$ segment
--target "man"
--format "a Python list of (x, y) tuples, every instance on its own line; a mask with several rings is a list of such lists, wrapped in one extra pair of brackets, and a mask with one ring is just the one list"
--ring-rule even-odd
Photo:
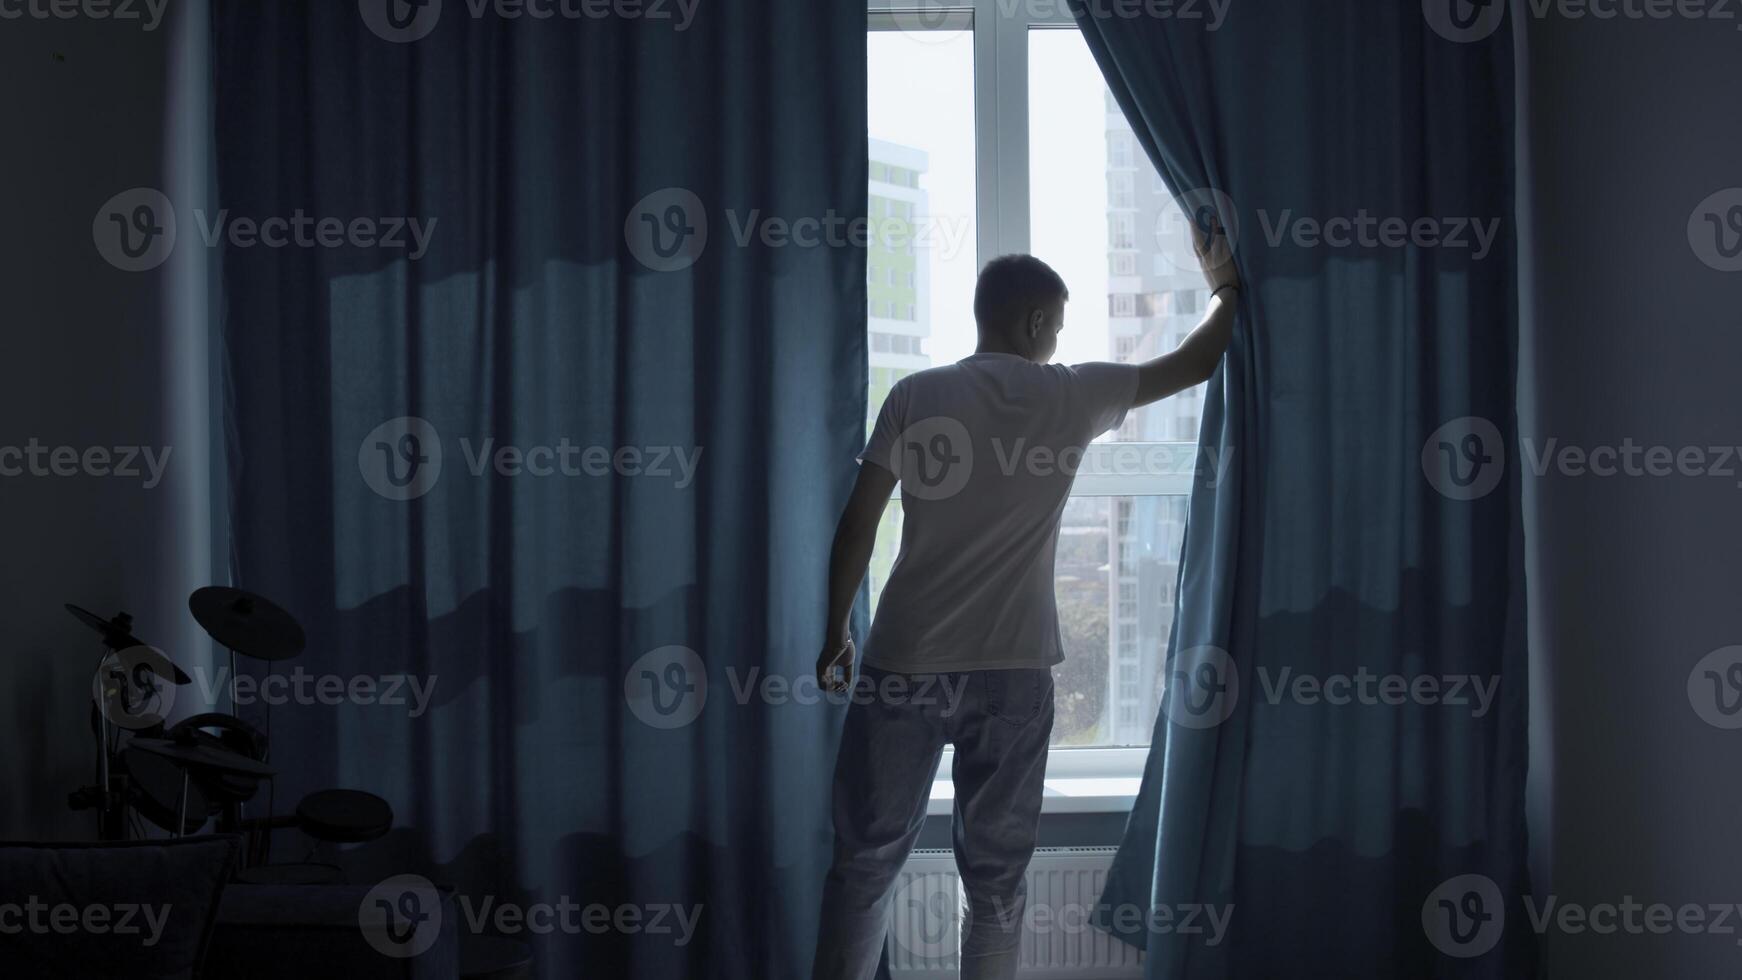
[(883, 510), (899, 481), (905, 520), (899, 552), (877, 609), (839, 750), (833, 788), (834, 859), (826, 880), (815, 980), (867, 980), (874, 975), (885, 940), (891, 888), (921, 828), (944, 744), (954, 744), (954, 854), (967, 900), (960, 929), (962, 978), (1014, 978), (1025, 910), (1024, 876), (1035, 846), (1053, 712), (1052, 667), (1064, 659), (1054, 596), (1054, 551), (1076, 464), (1089, 441), (1119, 426), (1128, 411), (1208, 380), (1228, 344), (1240, 281), (1213, 228), (1195, 241), (1213, 295), (1206, 318), (1174, 351), (1143, 364), (1051, 365), (1069, 291), (1055, 271), (1031, 255), (1006, 255), (985, 266), (973, 299), (979, 345), (972, 357), (900, 379), (883, 405), (832, 545), (827, 629), (816, 672), (825, 690), (843, 694), (853, 682), (854, 647), (847, 631), (851, 608), (865, 573)]

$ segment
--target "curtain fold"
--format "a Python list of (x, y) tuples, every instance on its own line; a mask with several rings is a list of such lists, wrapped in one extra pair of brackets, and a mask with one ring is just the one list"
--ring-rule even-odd
[[(1164, 700), (1141, 790), (1101, 902), (1100, 925), (1145, 950), (1150, 977), (1523, 977), (1533, 973), (1533, 943), (1521, 896), (1528, 890), (1523, 806), (1527, 758), (1524, 593), (1515, 416), (1516, 324), (1512, 57), (1508, 32), (1458, 31), (1430, 5), (1266, 0), (1232, 5), (1220, 26), (1077, 0), (1071, 8), (1121, 108), (1188, 215), (1219, 213), (1246, 284), (1232, 346), (1208, 391), (1200, 438), (1236, 461), (1220, 482), (1198, 481), (1190, 505)], [(1232, 914), (1227, 938), (1158, 927), (1150, 911), (1207, 905)]]
[(377, 792), (395, 807), (398, 830), (344, 856), (354, 882), (411, 872), (454, 885), (474, 908), (573, 905), (626, 911), (633, 927), (515, 934), (533, 946), (540, 976), (773, 978), (806, 975), (830, 841), (826, 799), (839, 711), (778, 686), (811, 673), (831, 527), (852, 480), (866, 394), (864, 249), (801, 232), (866, 216), (865, 19), (859, 6), (782, 0), (745, 11), (713, 4), (561, 5), (570, 15), (536, 18), (516, 5), (221, 2), (215, 11), (217, 171), (225, 222), (305, 219), (304, 242), (269, 248), (225, 232), (223, 333), (234, 577), (302, 618), (308, 653), (276, 669), (345, 679), (407, 676), (427, 694), (421, 711), (402, 681), (397, 705), (350, 697), (270, 711), (279, 813), (308, 791), (337, 785)]

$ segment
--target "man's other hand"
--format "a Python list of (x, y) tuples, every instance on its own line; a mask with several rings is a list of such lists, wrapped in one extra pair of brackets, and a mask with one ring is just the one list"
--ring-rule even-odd
[(844, 693), (850, 689), (854, 680), (855, 660), (855, 647), (850, 637), (837, 644), (826, 644), (818, 658), (816, 670), (818, 684), (825, 693)]

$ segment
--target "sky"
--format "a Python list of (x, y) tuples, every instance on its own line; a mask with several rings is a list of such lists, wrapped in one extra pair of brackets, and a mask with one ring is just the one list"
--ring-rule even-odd
[[(869, 33), (869, 136), (927, 151), (930, 170), (920, 178), (930, 200), (931, 332), (925, 348), (935, 365), (970, 355), (975, 344), (971, 296), (979, 262), (976, 252), (972, 38), (970, 32), (923, 32), (875, 31)], [(1105, 83), (1078, 31), (1069, 28), (1030, 31), (1030, 188), (1047, 188), (1046, 195), (1031, 194), (1031, 251), (1053, 266), (1064, 278), (1072, 294), (1056, 360), (1065, 363), (1111, 359), (1107, 328), (1107, 283)]]

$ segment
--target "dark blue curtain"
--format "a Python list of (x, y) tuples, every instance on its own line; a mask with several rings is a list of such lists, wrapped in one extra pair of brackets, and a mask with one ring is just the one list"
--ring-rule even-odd
[[(1150, 978), (1530, 976), (1534, 956), (1525, 911), (1526, 662), (1514, 394), (1516, 357), (1513, 78), (1509, 33), (1435, 29), (1419, 3), (1265, 0), (1233, 4), (1220, 28), (1075, 0), (1074, 13), (1122, 109), (1189, 212), (1220, 211), (1247, 286), (1231, 350), (1209, 390), (1201, 437), (1236, 461), (1224, 480), (1193, 493), (1165, 699), (1142, 787), (1103, 900), (1110, 907), (1233, 906), (1229, 938), (1213, 945), (1205, 935), (1103, 922), (1146, 950)], [(1293, 678), (1477, 678), (1499, 688), (1489, 709), (1453, 704), (1450, 690), (1389, 704), (1377, 695), (1340, 706), (1292, 693)], [(1342, 248), (1296, 237), (1297, 221), (1372, 218), (1430, 219), (1445, 237), (1464, 221), (1460, 245), (1422, 233), (1400, 247), (1371, 234)], [(1499, 229), (1484, 255), (1467, 221)]]
[[(866, 213), (865, 14), (856, 3), (615, 4), (619, 16), (503, 17), (495, 4), (234, 2), (215, 12), (217, 173), (226, 219), (418, 218), (428, 248), (365, 241), (271, 247), (225, 241), (223, 332), (234, 578), (298, 614), (308, 631), (308, 652), (276, 669), (350, 678), (408, 674), (431, 689), (428, 710), (376, 703), (292, 704), (270, 711), (280, 813), (307, 791), (338, 785), (380, 793), (397, 809), (399, 830), (345, 856), (354, 881), (418, 872), (482, 901), (701, 909), (693, 938), (641, 929), (531, 936), (541, 976), (773, 978), (807, 974), (829, 838), (826, 802), (839, 709), (741, 693), (764, 678), (808, 676), (820, 633), (828, 542), (862, 436), (865, 395), (864, 252), (837, 230)], [(301, 856), (285, 833), (274, 857)], [(395, 29), (386, 10), (418, 17)]]

